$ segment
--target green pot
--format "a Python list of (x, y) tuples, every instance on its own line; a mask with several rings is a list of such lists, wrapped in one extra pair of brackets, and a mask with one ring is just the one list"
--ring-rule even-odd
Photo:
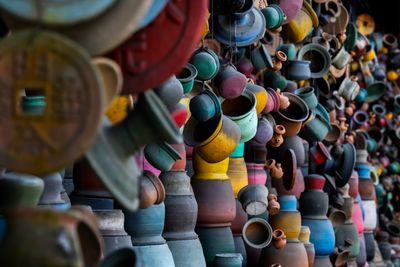
[(288, 82), (286, 78), (277, 72), (265, 72), (264, 77), (264, 87), (278, 88), (282, 90), (286, 89)]
[(181, 159), (180, 155), (172, 146), (165, 142), (159, 142), (161, 143), (147, 145), (144, 150), (145, 156), (145, 157), (151, 164), (153, 166), (159, 170), (164, 171), (168, 171), (170, 170), (172, 166), (176, 161)]
[(210, 80), (216, 76), (218, 72), (220, 67), (220, 63), (218, 57), (215, 53), (215, 52), (208, 48), (204, 47), (205, 48), (202, 47), (195, 51), (195, 52), (190, 61), (191, 64), (197, 69), (198, 73), (196, 79), (203, 81)]
[(178, 80), (180, 81), (183, 87), (184, 94), (186, 94), (190, 92), (193, 89), (194, 81), (198, 74), (196, 67), (189, 63), (187, 63), (180, 72), (176, 75)]
[(296, 58), (296, 48), (294, 44), (281, 44), (277, 49), (277, 51), (283, 51), (287, 56), (287, 60), (295, 60)]

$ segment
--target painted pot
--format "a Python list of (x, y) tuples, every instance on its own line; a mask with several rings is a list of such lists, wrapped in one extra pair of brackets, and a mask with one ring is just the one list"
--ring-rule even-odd
[(188, 62), (176, 76), (179, 81), (181, 82), (183, 89), (184, 94), (185, 94), (189, 93), (192, 90), (194, 85), (194, 81), (198, 74), (196, 67), (189, 63)]
[(248, 184), (255, 185), (265, 185), (267, 181), (267, 174), (264, 168), (265, 164), (255, 163), (246, 163), (248, 178)]
[(362, 129), (368, 126), (367, 125), (369, 119), (369, 115), (365, 112), (361, 110), (357, 110), (353, 115), (353, 119), (352, 120), (354, 123), (354, 128), (360, 128)]
[(216, 254), (213, 262), (213, 266), (216, 267), (242, 267), (243, 257), (240, 253), (221, 253), (217, 254)]
[(256, 110), (257, 114), (261, 114), (261, 113), (266, 107), (268, 100), (269, 97), (267, 91), (262, 87), (258, 85), (250, 83), (248, 83), (246, 87), (246, 89), (253, 93), (256, 99)]
[(327, 50), (320, 44), (311, 43), (303, 46), (299, 51), (298, 56), (298, 60), (306, 60), (311, 61), (310, 67), (311, 73), (311, 78), (320, 78), (327, 74), (329, 70), (331, 63), (331, 58)]
[(172, 166), (175, 162), (176, 160), (181, 159), (179, 154), (172, 146), (165, 142), (161, 142), (157, 144), (150, 144), (145, 147), (144, 152), (146, 158), (149, 162), (153, 166), (162, 171), (166, 171), (170, 170)]
[(359, 179), (359, 192), (361, 197), (363, 201), (366, 200), (375, 200), (376, 197), (375, 188), (373, 181), (370, 179)]
[(248, 216), (247, 214), (242, 207), (242, 205), (237, 198), (236, 200), (235, 198), (236, 204), (236, 214), (235, 218), (232, 222), (231, 227), (234, 237), (243, 235), (242, 234), (242, 230), (244, 225), (247, 221), (248, 220)]
[(279, 27), (283, 24), (285, 17), (285, 15), (283, 11), (278, 5), (272, 4), (260, 10), (263, 14), (266, 21), (266, 28), (269, 29), (275, 29)]
[(309, 149), (309, 156), (312, 161), (317, 165), (321, 165), (325, 163), (327, 161), (332, 159), (331, 155), (329, 151), (324, 144), (325, 143), (319, 142), (316, 143), (316, 144)]
[(172, 147), (179, 153), (180, 157), (180, 159), (176, 160), (174, 164), (172, 165), (171, 170), (172, 171), (185, 171), (186, 165), (186, 153), (185, 144), (181, 143), (177, 144), (171, 144)]
[(374, 234), (375, 233), (371, 232), (364, 231), (364, 235), (366, 251), (366, 258), (368, 262), (372, 261), (374, 259), (375, 253), (375, 243)]
[(41, 196), (44, 189), (44, 184), (43, 180), (38, 177), (25, 174), (21, 174), (13, 172), (8, 172), (0, 176), (0, 210), (22, 208), (34, 207), (38, 204)]
[(212, 262), (213, 262), (216, 254), (225, 253), (235, 253), (235, 249), (234, 242), (231, 230), (229, 227), (220, 227), (208, 228), (196, 227), (196, 233), (198, 234), (203, 250), (205, 259), (208, 266), (212, 266)]
[(244, 240), (247, 245), (254, 248), (261, 249), (267, 247), (271, 243), (272, 239), (272, 229), (269, 223), (265, 220), (261, 218), (252, 218), (243, 226), (242, 235)]
[(314, 92), (314, 88), (312, 87), (303, 87), (305, 88), (300, 88), (295, 91), (294, 93), (304, 100), (310, 110), (312, 110), (316, 108), (318, 104), (318, 100)]
[(311, 62), (306, 60), (288, 60), (285, 65), (286, 71), (286, 75), (287, 79), (296, 81), (307, 80), (311, 77), (311, 73), (310, 66)]
[(164, 201), (165, 197), (165, 190), (163, 185), (157, 176), (152, 173), (149, 171), (144, 171), (142, 177), (141, 175), (140, 184), (140, 208), (143, 209), (147, 208), (154, 204), (159, 204)]
[[(304, 183), (304, 179), (301, 168), (295, 168), (297, 169), (293, 169), (293, 174), (289, 175), (291, 177), (285, 177), (285, 168), (284, 171), (284, 176), (283, 178), (278, 180), (274, 179), (272, 180), (272, 184), (276, 189), (280, 196), (281, 195), (293, 195), (298, 199), (300, 198), (301, 194), (304, 190), (305, 188)], [(286, 172), (290, 171), (291, 170), (287, 169)], [(286, 188), (290, 188), (289, 190)]]
[(274, 132), (274, 130), (271, 124), (268, 120), (263, 117), (261, 117), (258, 121), (256, 134), (252, 140), (263, 146), (265, 146), (267, 142), (268, 142), (272, 139)]
[(256, 99), (253, 93), (249, 90), (245, 90), (242, 95), (236, 98), (232, 99), (227, 99), (222, 102), (222, 112), (237, 125), (240, 129), (241, 135), (240, 142), (246, 142), (253, 138), (256, 134), (257, 124)]
[(353, 210), (352, 219), (356, 227), (359, 234), (361, 234), (362, 233), (364, 229), (364, 225), (362, 213), (361, 207), (359, 201), (354, 201)]
[(329, 120), (328, 120), (318, 113), (316, 113), (312, 112), (309, 118), (310, 119), (303, 123), (303, 127), (299, 135), (304, 139), (310, 142), (316, 142), (324, 140), (332, 128), (330, 123)]
[(303, 122), (307, 119), (309, 114), (309, 110), (307, 106), (303, 100), (299, 97), (291, 93), (282, 93), (289, 98), (290, 104), (288, 108), (284, 110), (281, 110), (272, 114), (277, 124), (281, 124), (285, 127), (286, 131), (284, 135), (285, 137), (289, 137), (297, 135), (300, 131)]
[(339, 52), (336, 53), (332, 59), (332, 65), (333, 65), (338, 69), (342, 69), (346, 66), (347, 66), (351, 59), (351, 55), (348, 53), (344, 47), (343, 45), (342, 48), (337, 51)]
[(328, 195), (325, 193), (321, 191), (313, 190), (305, 190), (301, 195), (299, 200), (300, 206), (300, 211), (302, 215), (302, 217), (307, 218), (321, 218), (319, 219), (325, 218), (328, 211)]
[(197, 152), (197, 150), (196, 150), (193, 156), (193, 169), (194, 173), (191, 178), (206, 180), (227, 180), (228, 178), (227, 173), (229, 165), (229, 157), (219, 162), (215, 163), (209, 163), (202, 158)]
[(367, 260), (366, 257), (366, 251), (364, 235), (363, 234), (359, 236), (360, 250), (360, 252), (357, 257), (357, 262), (358, 266), (365, 266)]
[(279, 197), (279, 201), (281, 206), (280, 212), (276, 215), (270, 217), (269, 221), (273, 229), (279, 229), (283, 230), (288, 240), (297, 240), (300, 233), (301, 223), (301, 217), (300, 212), (297, 211), (296, 206), (297, 202), (295, 197), (289, 195), (285, 196)]
[(381, 82), (377, 81), (379, 82), (375, 82), (368, 85), (367, 90), (367, 96), (364, 101), (368, 103), (371, 103), (380, 99), (388, 90), (388, 86), (385, 82)]
[(296, 56), (296, 48), (294, 44), (290, 43), (286, 44), (280, 44), (282, 45), (278, 46), (277, 51), (281, 51), (285, 53), (287, 55), (287, 59), (290, 60), (295, 60)]
[(216, 53), (212, 50), (206, 47), (202, 47), (202, 48), (197, 49), (194, 53), (190, 61), (191, 64), (194, 65), (198, 72), (196, 79), (204, 81), (209, 80), (210, 80), (214, 78), (217, 74), (219, 70), (220, 66), (219, 58), (218, 57)]
[(316, 256), (326, 256), (330, 255), (333, 251), (335, 246), (335, 235), (332, 223), (329, 219), (310, 219), (302, 218), (302, 225), (309, 226), (311, 233), (310, 238), (310, 242), (314, 244)]
[(150, 245), (146, 245), (134, 246), (135, 251), (140, 255), (143, 263), (143, 266), (159, 266), (166, 267), (175, 266), (173, 257), (169, 248), (167, 244), (165, 243), (166, 244)]
[(169, 109), (176, 105), (180, 100), (183, 96), (183, 87), (182, 85), (177, 78), (173, 75), (166, 81), (154, 90), (163, 102)]
[(247, 84), (247, 80), (246, 76), (236, 70), (234, 66), (230, 65), (225, 65), (220, 68), (220, 70), (214, 80), (215, 88), (217, 88), (217, 94), (226, 99), (233, 99), (238, 97), (242, 94), (245, 89)]
[(289, 239), (284, 249), (277, 249), (273, 246), (269, 246), (263, 249), (260, 259), (260, 266), (271, 266), (274, 264), (278, 263), (282, 266), (299, 267), (309, 267), (307, 253), (303, 243), (296, 241), (291, 241)]
[(236, 211), (236, 204), (230, 181), (228, 180), (207, 180), (193, 179), (193, 177), (191, 183), (198, 205), (198, 210), (197, 227), (215, 227), (230, 226), (235, 217)]
[(210, 90), (205, 89), (199, 94), (191, 98), (189, 106), (190, 111), (193, 117), (197, 120), (201, 122), (205, 122), (221, 115), (221, 105), (219, 100), (217, 96)]
[(229, 165), (227, 174), (231, 182), (232, 187), (234, 194), (236, 198), (238, 193), (244, 186), (248, 185), (247, 172), (246, 164), (243, 157), (236, 158), (230, 157), (229, 160)]
[(195, 146), (198, 154), (208, 162), (213, 163), (219, 162), (227, 158), (234, 150), (239, 143), (240, 137), (240, 128), (230, 119), (223, 115), (221, 117), (213, 119), (203, 123), (199, 122), (193, 117), (191, 117), (185, 126), (183, 134), (186, 145)]
[(239, 191), (238, 195), (238, 199), (241, 203), (243, 208), (247, 214), (255, 216), (255, 215), (259, 215), (263, 213), (267, 210), (268, 204), (268, 191), (267, 187), (263, 184), (251, 184), (244, 187)]
[(330, 256), (316, 256), (315, 258), (314, 265), (312, 266), (317, 267), (331, 267), (332, 265), (331, 261), (329, 257)]
[(304, 147), (302, 143), (302, 139), (298, 136), (296, 135), (289, 137), (285, 137), (284, 142), (280, 147), (276, 148), (272, 147), (268, 147), (268, 155), (272, 158), (276, 159), (278, 161), (282, 162), (283, 156), (286, 150), (291, 149), (294, 151), (296, 159), (297, 165), (302, 166), (305, 162), (305, 151)]
[(301, 229), (299, 237), (300, 242), (302, 242), (303, 243), (307, 253), (308, 261), (309, 265), (307, 266), (311, 267), (314, 266), (315, 256), (315, 249), (313, 244), (309, 242), (310, 238), (310, 233), (311, 235), (310, 228), (307, 226), (301, 226)]

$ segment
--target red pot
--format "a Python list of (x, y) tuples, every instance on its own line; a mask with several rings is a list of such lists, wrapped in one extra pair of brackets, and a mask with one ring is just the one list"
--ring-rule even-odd
[(307, 190), (317, 190), (322, 191), (323, 188), (325, 183), (325, 179), (323, 176), (316, 174), (312, 174), (305, 177), (304, 182), (305, 180), (305, 186)]

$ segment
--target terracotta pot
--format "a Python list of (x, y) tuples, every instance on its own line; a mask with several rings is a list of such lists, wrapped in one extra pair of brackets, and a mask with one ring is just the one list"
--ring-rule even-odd
[(277, 200), (277, 196), (274, 194), (270, 193), (268, 196), (268, 211), (269, 215), (273, 216), (274, 215), (278, 214), (280, 210), (280, 205), (278, 201)]
[(214, 80), (215, 85), (217, 89), (217, 93), (222, 97), (226, 99), (233, 99), (239, 97), (246, 88), (247, 82), (246, 76), (239, 72), (231, 65), (225, 65), (221, 66), (220, 70)]
[(191, 117), (185, 126), (183, 133), (186, 145), (196, 146), (196, 151), (206, 160), (211, 163), (219, 162), (227, 158), (234, 150), (239, 143), (240, 137), (240, 128), (231, 120), (225, 116), (210, 120), (204, 123), (198, 122), (195, 118)]
[(271, 88), (267, 87), (265, 89), (268, 95), (267, 102), (264, 109), (263, 110), (264, 113), (273, 112), (275, 112), (279, 110), (280, 106), (280, 101), (279, 96), (276, 91)]
[(215, 227), (229, 226), (235, 217), (236, 211), (236, 207), (235, 200), (231, 185), (229, 180), (207, 180), (193, 179), (193, 177), (191, 182), (198, 205), (198, 210), (197, 227)]
[(207, 265), (207, 266), (211, 266), (216, 254), (223, 253), (235, 253), (235, 248), (232, 233), (229, 227), (223, 227), (205, 228), (197, 227), (196, 232), (198, 235), (203, 249), (204, 255)]
[(330, 207), (328, 211), (328, 217), (334, 227), (338, 225), (341, 225), (345, 223), (346, 219), (346, 214), (344, 211), (331, 207)]
[(282, 230), (278, 229), (277, 229), (272, 232), (273, 240), (272, 242), (275, 248), (280, 249), (284, 248), (286, 245), (286, 236)]
[(346, 218), (346, 222), (350, 222), (352, 221), (353, 211), (354, 206), (353, 208), (354, 203), (353, 198), (349, 197), (343, 197), (343, 204), (341, 208), (342, 211), (344, 211)]
[(243, 237), (246, 244), (252, 247), (260, 249), (266, 247), (271, 243), (272, 239), (272, 229), (270, 225), (266, 220), (259, 218), (251, 218), (244, 226), (242, 232)]
[(229, 165), (228, 169), (227, 174), (231, 183), (235, 198), (236, 197), (237, 197), (238, 192), (244, 187), (248, 185), (248, 178), (246, 164), (243, 157), (234, 158), (230, 157), (229, 160)]
[(282, 168), (280, 163), (275, 163), (277, 162), (273, 159), (270, 159), (266, 161), (266, 165), (265, 166), (269, 171), (270, 174), (272, 178), (277, 179), (281, 179), (283, 175), (283, 173)]
[(277, 124), (281, 124), (285, 127), (286, 131), (284, 135), (285, 137), (289, 137), (294, 136), (298, 134), (301, 128), (302, 124), (307, 118), (309, 114), (309, 110), (307, 106), (303, 100), (297, 96), (291, 93), (282, 93), (289, 98), (290, 105), (287, 109), (279, 111), (273, 114), (275, 120)]
[(243, 208), (247, 214), (252, 215), (259, 215), (263, 213), (267, 210), (268, 204), (268, 189), (262, 184), (252, 184), (244, 187), (239, 191), (238, 195), (238, 199), (241, 203)]
[[(46, 209), (20, 209), (9, 212), (6, 218), (7, 222), (7, 230), (1, 244), (0, 261), (8, 266), (33, 266), (33, 267), (46, 265), (51, 266), (69, 266), (73, 267), (84, 266), (96, 266), (101, 258), (102, 252), (101, 242), (97, 226), (95, 226), (95, 218), (93, 214), (80, 210), (76, 210), (73, 212), (62, 212)], [(22, 243), (21, 240), (28, 241)]]
[(290, 241), (289, 239), (284, 249), (277, 249), (273, 246), (269, 246), (263, 249), (260, 260), (260, 266), (270, 266), (278, 262), (283, 266), (300, 267), (309, 267), (307, 253), (303, 243), (296, 241)]
[(264, 169), (265, 164), (253, 163), (246, 163), (248, 178), (248, 184), (259, 185), (265, 185), (267, 180), (267, 174), (265, 170)]
[(185, 145), (182, 143), (178, 144), (171, 144), (171, 145), (174, 149), (176, 151), (179, 153), (181, 159), (176, 160), (174, 164), (172, 165), (171, 170), (172, 171), (184, 171), (186, 167), (186, 152)]
[(154, 204), (159, 204), (164, 201), (165, 197), (165, 191), (164, 187), (159, 178), (152, 173), (148, 171), (144, 171), (140, 181), (140, 208), (143, 209), (147, 208)]
[(246, 142), (253, 138), (256, 134), (257, 124), (256, 99), (253, 93), (249, 90), (245, 90), (241, 95), (237, 97), (232, 99), (228, 99), (224, 100), (221, 104), (222, 108), (222, 112), (235, 123), (240, 129), (241, 135), (240, 142)]
[(272, 138), (269, 144), (273, 147), (277, 147), (281, 146), (284, 141), (283, 136), (286, 132), (286, 130), (284, 126), (282, 125), (276, 125), (274, 128), (274, 133)]

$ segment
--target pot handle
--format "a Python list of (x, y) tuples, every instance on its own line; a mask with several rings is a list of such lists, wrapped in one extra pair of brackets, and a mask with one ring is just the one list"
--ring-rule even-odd
[(314, 29), (315, 28), (317, 28), (319, 24), (319, 20), (317, 15), (311, 5), (305, 0), (303, 2), (303, 7), (307, 12), (309, 14), (313, 24)]

